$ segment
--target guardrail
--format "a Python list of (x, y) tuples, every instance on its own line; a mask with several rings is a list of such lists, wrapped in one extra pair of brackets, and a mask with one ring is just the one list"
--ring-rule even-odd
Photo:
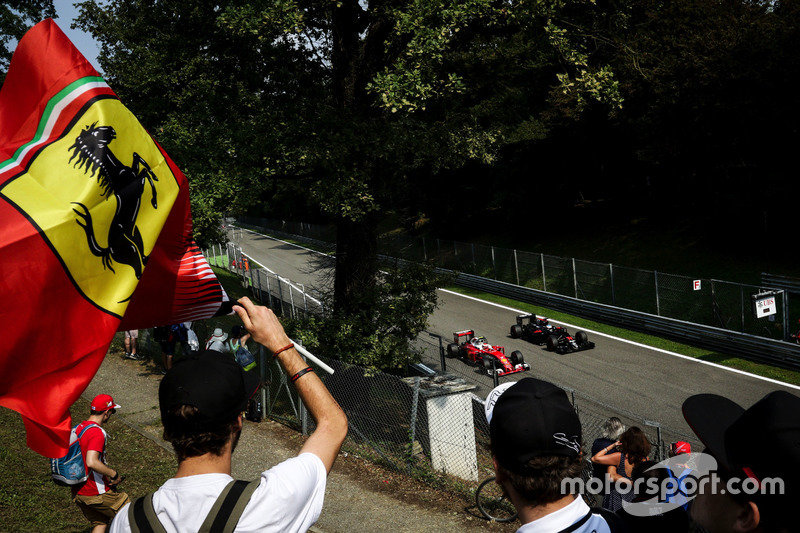
[(455, 283), (461, 286), (545, 307), (569, 314), (633, 330), (665, 337), (684, 343), (791, 370), (800, 371), (800, 345), (679, 320), (620, 308), (538, 290), (468, 274), (448, 271), (456, 275)]

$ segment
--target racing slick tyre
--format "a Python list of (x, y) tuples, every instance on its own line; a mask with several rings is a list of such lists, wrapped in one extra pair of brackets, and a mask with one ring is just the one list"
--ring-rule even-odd
[(557, 345), (558, 347), (558, 336), (556, 335), (551, 335), (547, 338), (546, 342), (547, 350), (550, 351), (556, 351)]
[(513, 338), (520, 338), (522, 335), (522, 327), (516, 324), (511, 326), (510, 331), (510, 336)]
[(452, 344), (448, 344), (447, 348), (446, 353), (447, 356), (453, 358), (458, 357), (459, 353), (459, 346), (456, 344), (450, 343)]
[(513, 521), (517, 518), (517, 514), (513, 505), (508, 499), (504, 497), (502, 489), (495, 481), (495, 477), (490, 477), (482, 482), (476, 491), (475, 495), (477, 507), (483, 516), (492, 521), (504, 523)]
[(579, 347), (581, 347), (588, 343), (588, 335), (583, 331), (577, 331), (575, 335), (575, 340), (577, 343)]
[(497, 367), (497, 361), (495, 357), (491, 355), (484, 355), (482, 359), (482, 363), (484, 367), (488, 370), (490, 376), (493, 370)]
[(510, 356), (511, 362), (515, 365), (524, 363), (524, 359), (523, 354), (519, 351), (513, 351)]

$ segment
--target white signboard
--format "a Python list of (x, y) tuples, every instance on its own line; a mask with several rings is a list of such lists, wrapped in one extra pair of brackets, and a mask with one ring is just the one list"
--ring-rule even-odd
[(694, 280), (693, 283), (693, 290), (696, 291), (702, 290), (701, 289), (701, 280)]
[(756, 299), (754, 302), (754, 309), (756, 318), (761, 318), (776, 314), (776, 309), (777, 305), (775, 296), (766, 296)]

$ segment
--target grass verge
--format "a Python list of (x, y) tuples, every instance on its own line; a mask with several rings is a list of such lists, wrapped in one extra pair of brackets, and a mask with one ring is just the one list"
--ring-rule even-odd
[[(0, 407), (0, 530), (27, 533), (59, 532), (64, 533), (89, 533), (91, 529), (89, 523), (71, 500), (71, 489), (57, 485), (51, 480), (48, 460), (35, 453), (26, 446), (23, 421), (17, 413)], [(175, 461), (172, 454), (113, 416), (105, 426), (109, 434), (108, 448), (113, 457), (113, 466), (128, 478), (119, 487), (129, 494), (139, 495), (155, 490), (174, 473)], [(72, 420), (84, 420), (89, 412), (89, 402), (81, 398), (71, 407)]]

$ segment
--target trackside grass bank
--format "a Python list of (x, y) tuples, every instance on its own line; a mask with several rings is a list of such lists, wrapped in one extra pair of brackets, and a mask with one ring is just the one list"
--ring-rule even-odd
[[(48, 460), (31, 451), (26, 445), (24, 426), (18, 413), (0, 407), (0, 530), (27, 533), (59, 532), (64, 533), (89, 533), (92, 528), (72, 501), (70, 488), (55, 485), (51, 480)], [(109, 433), (108, 449), (111, 462), (127, 479), (119, 486), (129, 494), (140, 495), (156, 489), (174, 473), (175, 461), (172, 454), (119, 420), (113, 417), (105, 426)], [(89, 411), (89, 402), (80, 398), (71, 409), (73, 421), (86, 419)]]

